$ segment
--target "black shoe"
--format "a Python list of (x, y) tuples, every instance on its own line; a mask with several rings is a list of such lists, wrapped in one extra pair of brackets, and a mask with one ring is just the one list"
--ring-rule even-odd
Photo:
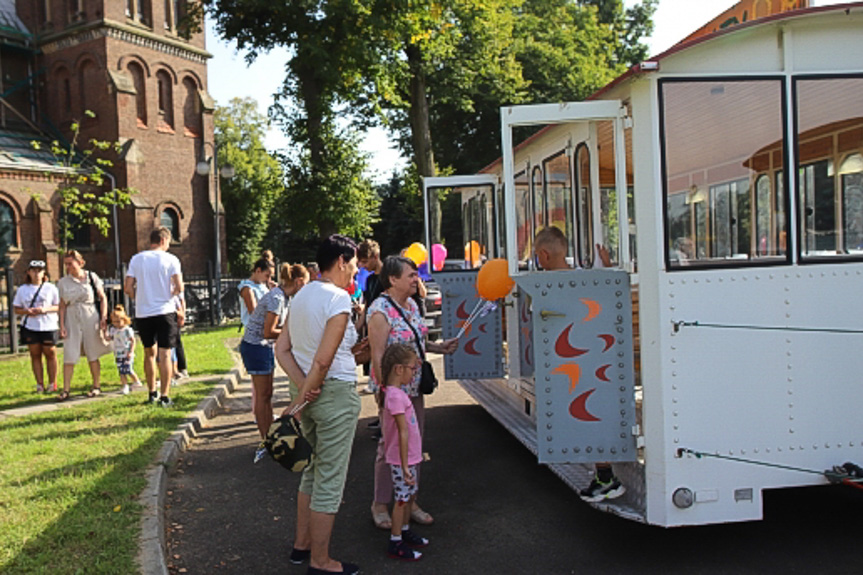
[(421, 537), (416, 534), (409, 529), (402, 531), (402, 541), (407, 545), (411, 547), (418, 548), (426, 547), (429, 543), (429, 541), (427, 538)]
[(301, 564), (310, 559), (311, 552), (309, 548), (309, 550), (300, 550), (293, 547), (290, 556), (290, 562), (296, 565)]
[(626, 492), (625, 488), (615, 476), (614, 476), (607, 482), (602, 482), (596, 477), (591, 481), (590, 485), (579, 493), (580, 497), (585, 501), (590, 502), (596, 502), (608, 499), (613, 499), (621, 496)]
[(307, 575), (358, 575), (360, 571), (357, 565), (345, 562), (342, 562), (342, 570), (338, 572), (332, 572), (316, 568), (309, 566), (307, 570)]
[(158, 401), (158, 405), (161, 407), (170, 407), (174, 405), (174, 402), (167, 396), (161, 396)]
[(417, 561), (422, 557), (422, 553), (411, 548), (403, 541), (394, 541), (390, 540), (388, 547), (388, 556), (397, 559), (408, 561)]
[(158, 401), (159, 397), (159, 392), (155, 391), (153, 392), (149, 392), (148, 398), (146, 402), (146, 403), (150, 404), (154, 404)]

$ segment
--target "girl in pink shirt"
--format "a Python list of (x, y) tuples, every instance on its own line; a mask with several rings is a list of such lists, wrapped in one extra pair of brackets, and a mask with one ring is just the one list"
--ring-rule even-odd
[(427, 546), (429, 541), (413, 533), (409, 528), (409, 512), (416, 494), (416, 468), (422, 459), (421, 437), (415, 411), (409, 397), (401, 386), (409, 385), (420, 366), (416, 352), (411, 345), (393, 343), (385, 349), (381, 362), (381, 373), (384, 384), (379, 395), (379, 404), (382, 409), (382, 425), (385, 448), (385, 458), (390, 467), (394, 491), (395, 503), (392, 514), (392, 524), (388, 552), (389, 557), (412, 561), (420, 560), (422, 554), (413, 548)]

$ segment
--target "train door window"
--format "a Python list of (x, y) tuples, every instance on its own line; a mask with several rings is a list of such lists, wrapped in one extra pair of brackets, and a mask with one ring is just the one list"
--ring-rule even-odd
[(863, 254), (863, 154), (863, 102), (859, 96), (863, 89), (863, 78), (859, 77), (795, 78), (796, 130), (798, 173), (798, 200), (801, 206), (800, 217), (801, 259), (838, 257)]
[(519, 265), (521, 269), (527, 269), (532, 251), (532, 245), (534, 232), (531, 225), (531, 214), (530, 189), (526, 171), (522, 171), (514, 176), (516, 214), (517, 246)]
[(846, 253), (863, 253), (863, 155), (855, 153), (846, 158), (842, 163), (838, 172), (841, 179), (840, 188), (843, 199), (843, 234), (844, 246)]
[(546, 211), (544, 201), (543, 180), (541, 167), (537, 166), (533, 168), (531, 184), (532, 197), (533, 227), (536, 232), (546, 226)]
[(572, 219), (572, 178), (569, 158), (563, 150), (543, 162), (543, 169), (546, 197), (548, 225), (555, 227), (564, 233), (569, 243), (567, 251), (567, 256), (572, 258), (573, 254), (572, 246), (574, 242)]
[(710, 187), (711, 228), (713, 232), (711, 236), (710, 255), (715, 258), (725, 258), (746, 257), (750, 251), (750, 228), (751, 214), (749, 190), (749, 181), (745, 179)]
[[(694, 265), (740, 265), (746, 262), (777, 261), (788, 257), (780, 248), (781, 229), (776, 224), (784, 219), (784, 197), (770, 189), (771, 177), (783, 169), (784, 147), (784, 85), (782, 79), (675, 79), (660, 80), (661, 124), (666, 216), (667, 268), (672, 269)], [(759, 247), (759, 236), (763, 232), (766, 241)], [(758, 179), (761, 175), (768, 176), (764, 183)]]
[(576, 216), (578, 258), (578, 263), (581, 267), (590, 268), (593, 264), (593, 232), (592, 199), (590, 152), (587, 146), (582, 143), (576, 148), (576, 173), (577, 189), (576, 198)]

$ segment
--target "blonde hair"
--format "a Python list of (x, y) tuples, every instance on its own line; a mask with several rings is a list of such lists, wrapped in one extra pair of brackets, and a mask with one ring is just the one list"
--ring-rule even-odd
[[(381, 381), (378, 382), (382, 390), (389, 385), (390, 376), (396, 365), (406, 364), (412, 360), (415, 362), (418, 356), (414, 346), (403, 343), (393, 343), (385, 349), (381, 362)], [(378, 404), (382, 409), (384, 402), (385, 392), (378, 393)]]
[(124, 326), (128, 326), (133, 322), (126, 312), (125, 308), (122, 304), (118, 304), (114, 306), (112, 313), (112, 321), (113, 317), (117, 317), (121, 322)]
[(309, 272), (306, 267), (300, 264), (296, 264), (282, 263), (279, 272), (279, 278), (282, 284), (286, 284), (298, 279), (309, 276)]
[(86, 261), (81, 254), (81, 253), (76, 250), (73, 249), (66, 251), (64, 255), (64, 259), (71, 258), (77, 261), (82, 267), (86, 265)]

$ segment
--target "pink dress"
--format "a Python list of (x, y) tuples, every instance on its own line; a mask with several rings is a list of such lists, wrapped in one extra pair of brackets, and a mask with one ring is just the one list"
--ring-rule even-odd
[(410, 399), (402, 388), (388, 385), (385, 389), (385, 395), (382, 425), (385, 448), (385, 461), (391, 465), (401, 465), (401, 461), (398, 428), (394, 415), (404, 414), (408, 427), (408, 465), (416, 465), (422, 461), (422, 454), (421, 437), (416, 414)]

